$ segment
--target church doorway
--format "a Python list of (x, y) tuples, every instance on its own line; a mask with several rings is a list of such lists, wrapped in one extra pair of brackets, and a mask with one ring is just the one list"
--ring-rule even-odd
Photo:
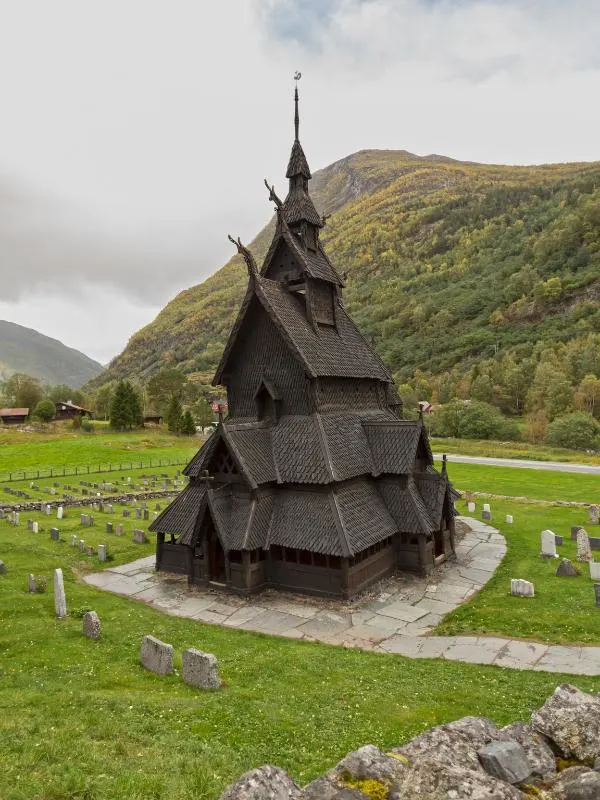
[(434, 533), (434, 557), (436, 560), (441, 558), (445, 556), (444, 541), (444, 535), (443, 530), (439, 530)]
[(219, 538), (214, 526), (212, 526), (208, 533), (207, 546), (208, 544), (208, 562), (209, 572), (208, 579), (213, 582), (226, 583), (225, 554)]

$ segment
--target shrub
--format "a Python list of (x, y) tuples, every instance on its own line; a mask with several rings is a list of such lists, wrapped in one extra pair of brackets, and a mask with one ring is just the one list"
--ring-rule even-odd
[(515, 440), (519, 438), (518, 424), (514, 420), (505, 417), (494, 407), (485, 402), (453, 400), (436, 411), (432, 427), (435, 436), (474, 439), (488, 439)]
[(84, 432), (88, 433), (92, 433), (94, 429), (94, 427), (90, 419), (88, 418), (83, 418), (81, 421), (81, 428)]
[(549, 425), (546, 440), (552, 446), (584, 450), (594, 449), (600, 446), (600, 423), (588, 412), (574, 412), (558, 417)]
[(48, 423), (53, 419), (55, 412), (55, 404), (49, 398), (38, 402), (34, 410), (34, 416), (44, 423)]

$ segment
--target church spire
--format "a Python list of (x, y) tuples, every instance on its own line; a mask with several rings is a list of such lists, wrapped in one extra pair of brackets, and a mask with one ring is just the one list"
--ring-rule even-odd
[(294, 118), (295, 136), (295, 141), (299, 141), (299, 113), (298, 100), (299, 102), (297, 81), (300, 76), (300, 73), (296, 73), (295, 80), (296, 80), (295, 91), (295, 114)]

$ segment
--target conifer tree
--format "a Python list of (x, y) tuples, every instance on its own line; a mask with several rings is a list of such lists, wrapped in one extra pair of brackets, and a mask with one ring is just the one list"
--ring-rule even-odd
[(185, 435), (191, 436), (195, 435), (196, 431), (196, 425), (194, 419), (190, 410), (188, 408), (183, 415), (182, 421), (181, 432)]
[(166, 418), (167, 420), (168, 430), (173, 433), (178, 433), (182, 432), (183, 413), (181, 404), (179, 400), (176, 396), (173, 396), (170, 402)]
[(127, 381), (121, 381), (117, 384), (110, 407), (110, 421), (111, 427), (117, 430), (123, 430), (142, 424), (142, 418), (141, 402), (137, 390)]

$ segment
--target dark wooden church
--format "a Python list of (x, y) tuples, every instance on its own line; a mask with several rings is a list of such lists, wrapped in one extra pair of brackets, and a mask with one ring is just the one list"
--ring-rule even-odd
[(239, 239), (236, 245), (247, 263), (249, 278), (247, 291), (213, 382), (227, 388), (229, 416), (222, 421), (185, 470), (190, 484), (149, 528), (157, 533), (157, 569), (188, 575), (191, 583), (201, 586), (216, 585), (245, 595), (269, 587), (347, 599), (397, 568), (423, 574), (454, 553), (454, 497), (444, 468), (436, 473), (424, 423), (400, 419), (401, 403), (389, 372), (345, 310), (340, 293), (344, 283), (320, 244), (319, 233), (324, 223), (307, 192), (311, 173), (298, 137), (298, 95), (295, 91), (295, 137), (287, 170), (289, 190), (284, 203), (269, 189), (277, 211), (276, 230), (261, 271)]

